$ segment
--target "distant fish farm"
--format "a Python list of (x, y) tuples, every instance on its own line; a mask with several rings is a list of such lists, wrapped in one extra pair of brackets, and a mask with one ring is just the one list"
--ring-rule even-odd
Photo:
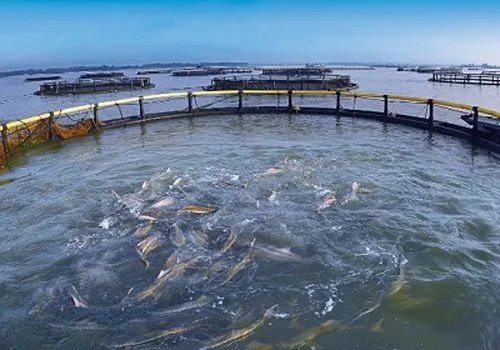
[(50, 81), (57, 80), (61, 79), (61, 76), (53, 75), (51, 76), (41, 76), (29, 77), (25, 79), (25, 82), (29, 82), (44, 81)]
[(170, 69), (165, 69), (161, 70), (145, 70), (139, 71), (138, 70), (137, 75), (145, 75), (162, 74), (170, 74), (172, 70)]
[(262, 75), (282, 75), (286, 76), (311, 75), (320, 75), (333, 72), (331, 68), (320, 66), (308, 66), (304, 67), (281, 67), (261, 68), (262, 72)]
[(247, 68), (229, 67), (231, 68), (223, 67), (199, 67), (197, 68), (193, 68), (177, 70), (172, 72), (172, 76), (198, 76), (221, 75), (228, 74), (245, 73), (251, 73), (252, 69)]
[[(41, 84), (38, 91), (35, 92), (36, 95), (49, 95), (54, 96), (58, 95), (79, 94), (106, 92), (110, 92), (141, 89), (153, 88), (155, 85), (151, 82), (149, 77), (126, 77), (121, 73), (97, 73), (95, 74), (86, 74), (81, 76), (74, 82), (68, 82), (64, 81), (58, 82), (50, 82)], [(112, 74), (122, 74), (120, 75), (110, 75)]]
[(429, 81), (433, 82), (448, 83), (468, 84), (479, 85), (489, 85), (500, 86), (500, 71), (483, 71), (471, 73), (450, 71), (435, 71)]
[(243, 76), (217, 77), (213, 79), (210, 86), (206, 87), (206, 90), (286, 90), (340, 90), (344, 91), (358, 88), (358, 84), (352, 83), (349, 75), (310, 75), (304, 76), (300, 75), (290, 76), (280, 76), (282, 75), (272, 76), (261, 75), (255, 76)]

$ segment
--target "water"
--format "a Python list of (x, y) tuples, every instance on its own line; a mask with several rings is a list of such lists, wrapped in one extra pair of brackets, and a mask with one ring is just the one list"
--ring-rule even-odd
[[(401, 126), (347, 118), (340, 120), (316, 115), (281, 116), (217, 116), (164, 122), (114, 130), (37, 150), (18, 160), (16, 166), (2, 174), (2, 178), (23, 177), (1, 188), (0, 217), (4, 227), (0, 255), (0, 344), (7, 349), (71, 348), (96, 349), (136, 343), (138, 348), (199, 349), (231, 331), (255, 325), (255, 331), (226, 348), (244, 349), (258, 341), (280, 348), (426, 349), (497, 349), (500, 344), (499, 304), (500, 268), (498, 161), (464, 141)], [(387, 85), (385, 76), (362, 71), (353, 73), (354, 80), (376, 92), (384, 92), (385, 85), (409, 95), (420, 84), (418, 75), (391, 75), (399, 82)], [(159, 246), (146, 254), (148, 269), (138, 256), (136, 230), (149, 224), (138, 218), (139, 213), (157, 217), (147, 237), (156, 237)], [(143, 297), (172, 253), (183, 263), (192, 262), (188, 268), (178, 271), (150, 296)], [(253, 239), (257, 244), (291, 249), (294, 259), (274, 258), (250, 251)], [(494, 108), (496, 89), (476, 89), (468, 103), (484, 101)], [(201, 205), (217, 209), (213, 214), (187, 214), (178, 210), (190, 205)], [(147, 209), (151, 204), (168, 197), (175, 202), (161, 211)], [(449, 99), (462, 101), (461, 87), (442, 86), (450, 95)], [(222, 249), (231, 232), (238, 234), (235, 244), (225, 253)], [(20, 114), (27, 115), (40, 111), (19, 102)], [(261, 323), (265, 310), (277, 304), (277, 310)], [(107, 99), (115, 94), (77, 97)], [(82, 103), (70, 97), (61, 100), (71, 105)], [(335, 198), (331, 205), (318, 209), (327, 198)], [(172, 330), (172, 336), (159, 337), (161, 330)], [(180, 242), (175, 226), (183, 232), (185, 243)], [(72, 297), (88, 306), (76, 307)], [(305, 334), (317, 334), (307, 343)], [(382, 330), (373, 326), (382, 319)], [(403, 79), (415, 79), (408, 86)]]

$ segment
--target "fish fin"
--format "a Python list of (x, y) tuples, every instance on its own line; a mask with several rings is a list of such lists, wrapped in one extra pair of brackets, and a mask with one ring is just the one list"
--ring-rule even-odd
[(378, 333), (383, 332), (386, 330), (383, 328), (383, 324), (384, 318), (383, 316), (380, 320), (372, 325), (371, 324), (370, 331), (371, 332)]

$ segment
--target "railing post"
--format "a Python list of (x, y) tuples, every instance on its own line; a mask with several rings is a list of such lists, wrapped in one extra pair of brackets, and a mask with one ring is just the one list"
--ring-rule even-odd
[(145, 118), (144, 105), (144, 101), (143, 96), (140, 96), (138, 100), (139, 104), (139, 115), (142, 120), (146, 119)]
[(293, 107), (293, 90), (289, 89), (288, 92), (288, 110), (291, 111), (292, 111)]
[(187, 93), (188, 101), (188, 111), (190, 114), (193, 110), (193, 106), (192, 104), (193, 96), (191, 91)]
[(388, 95), (386, 94), (383, 95), (384, 103), (384, 117), (386, 117), (387, 118), (389, 114), (388, 97)]
[(49, 113), (50, 115), (48, 119), (48, 123), (47, 127), (48, 127), (49, 140), (54, 140), (55, 138), (55, 133), (53, 128), (54, 118), (54, 112), (52, 111)]
[(240, 89), (238, 92), (238, 109), (240, 112), (243, 108), (243, 90)]
[(477, 137), (478, 129), (478, 115), (479, 117), (478, 108), (479, 107), (475, 106), (472, 108), (473, 112), (473, 127), (472, 131), (474, 139)]
[(96, 102), (93, 106), (93, 114), (94, 126), (100, 125), (99, 124), (98, 111), (98, 105)]
[(429, 112), (428, 121), (428, 128), (431, 129), (433, 128), (434, 118), (434, 106), (433, 99), (428, 99)]
[(336, 90), (336, 114), (339, 115), (340, 113), (341, 104), (340, 103), (341, 93), (339, 89), (337, 92)]
[(5, 124), (2, 124), (2, 141), (5, 157), (8, 160), (10, 157), (10, 153), (8, 143), (8, 134), (7, 123), (3, 123)]

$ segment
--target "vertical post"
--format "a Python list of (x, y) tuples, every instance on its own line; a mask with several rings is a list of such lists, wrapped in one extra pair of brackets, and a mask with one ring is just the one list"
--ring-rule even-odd
[(292, 111), (293, 107), (293, 99), (292, 94), (293, 96), (293, 90), (289, 89), (291, 90), (288, 90), (288, 110), (291, 111)]
[(340, 106), (341, 108), (340, 101), (341, 94), (340, 90), (337, 90), (336, 93), (336, 114), (339, 115), (340, 113)]
[(145, 118), (144, 103), (144, 101), (143, 96), (140, 96), (138, 101), (139, 103), (139, 115), (142, 120), (146, 119)]
[(384, 117), (386, 117), (387, 118), (389, 114), (388, 101), (388, 95), (386, 94), (383, 95), (384, 101)]
[(7, 123), (3, 123), (5, 124), (2, 124), (2, 142), (4, 150), (5, 158), (8, 159), (10, 158), (10, 153), (8, 143), (8, 134)]
[(191, 91), (187, 93), (188, 101), (188, 111), (190, 114), (193, 110), (193, 106), (192, 104), (193, 96)]
[(478, 128), (478, 115), (479, 117), (478, 111), (478, 107), (476, 106), (474, 106), (472, 110), (473, 110), (473, 129), (472, 129), (474, 140), (477, 136)]
[(49, 140), (53, 140), (55, 139), (55, 135), (53, 127), (54, 119), (54, 112), (52, 111), (49, 113), (50, 115), (48, 119), (48, 126), (47, 124), (48, 130), (48, 134)]
[(243, 108), (243, 90), (240, 89), (238, 92), (238, 109), (240, 112)]
[(428, 99), (429, 112), (428, 121), (428, 125), (429, 129), (431, 129), (433, 128), (434, 116), (434, 106), (433, 99)]
[(98, 105), (96, 102), (93, 106), (93, 114), (94, 126), (95, 126), (99, 125), (98, 110)]

